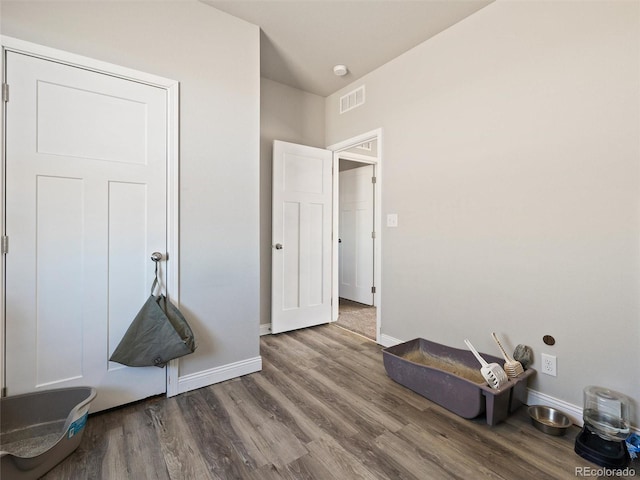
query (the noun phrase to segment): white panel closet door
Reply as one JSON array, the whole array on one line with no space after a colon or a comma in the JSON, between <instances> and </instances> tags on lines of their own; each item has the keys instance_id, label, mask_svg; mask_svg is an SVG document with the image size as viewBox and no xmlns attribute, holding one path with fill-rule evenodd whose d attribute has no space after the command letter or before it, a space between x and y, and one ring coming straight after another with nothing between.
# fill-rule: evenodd
<instances>
[{"instance_id":1,"label":"white panel closet door","mask_svg":"<svg viewBox=\"0 0 640 480\"><path fill-rule=\"evenodd\" d=\"M374 305L374 295L371 290L374 285L374 240L372 234L374 230L374 190L372 180L374 173L374 165L366 165L339 173L339 239L339 297L365 304Z\"/></svg>"},{"instance_id":2,"label":"white panel closet door","mask_svg":"<svg viewBox=\"0 0 640 480\"><path fill-rule=\"evenodd\" d=\"M166 392L166 370L155 367L129 368L107 360L149 294L154 267L149 257L153 251L166 252L167 93L163 89L12 52L7 54L6 71L11 94L7 107L6 229L11 245L7 256L6 307L6 378L8 395L45 389L87 385L99 388L92 412Z\"/></svg>"},{"instance_id":3,"label":"white panel closet door","mask_svg":"<svg viewBox=\"0 0 640 480\"><path fill-rule=\"evenodd\" d=\"M272 260L272 332L277 333L331 322L331 284L332 152L317 148L283 142L275 140L273 150Z\"/></svg>"}]
</instances>

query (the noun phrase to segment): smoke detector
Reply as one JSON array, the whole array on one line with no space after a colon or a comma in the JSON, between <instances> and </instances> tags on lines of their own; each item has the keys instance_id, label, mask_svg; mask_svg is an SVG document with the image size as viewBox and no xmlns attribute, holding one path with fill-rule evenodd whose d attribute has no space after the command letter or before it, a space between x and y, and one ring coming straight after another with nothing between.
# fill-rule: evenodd
<instances>
[{"instance_id":1,"label":"smoke detector","mask_svg":"<svg viewBox=\"0 0 640 480\"><path fill-rule=\"evenodd\" d=\"M347 74L348 73L348 69L346 65L338 64L333 67L333 71L336 76L343 76Z\"/></svg>"}]
</instances>

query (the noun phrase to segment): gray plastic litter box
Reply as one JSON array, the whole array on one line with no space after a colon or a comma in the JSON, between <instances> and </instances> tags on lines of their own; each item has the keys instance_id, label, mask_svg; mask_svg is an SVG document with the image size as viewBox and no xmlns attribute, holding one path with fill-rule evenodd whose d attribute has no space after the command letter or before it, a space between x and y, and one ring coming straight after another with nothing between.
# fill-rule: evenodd
<instances>
[{"instance_id":1,"label":"gray plastic litter box","mask_svg":"<svg viewBox=\"0 0 640 480\"><path fill-rule=\"evenodd\" d=\"M383 349L383 359L386 372L391 379L464 418L471 419L485 413L487 425L495 425L505 419L526 402L528 378L536 372L531 368L498 389L492 389L480 375L480 365L470 351L454 348L419 338ZM461 371L470 370L481 378L474 380L451 371L447 368L423 364L419 357L430 357L450 363L458 364ZM489 362L503 363L502 359L482 353L483 357Z\"/></svg>"},{"instance_id":2,"label":"gray plastic litter box","mask_svg":"<svg viewBox=\"0 0 640 480\"><path fill-rule=\"evenodd\" d=\"M87 419L90 403L96 396L96 389L89 387L76 387L35 392L0 399L0 479L5 480L27 480L39 478L69 455L79 446Z\"/></svg>"}]
</instances>

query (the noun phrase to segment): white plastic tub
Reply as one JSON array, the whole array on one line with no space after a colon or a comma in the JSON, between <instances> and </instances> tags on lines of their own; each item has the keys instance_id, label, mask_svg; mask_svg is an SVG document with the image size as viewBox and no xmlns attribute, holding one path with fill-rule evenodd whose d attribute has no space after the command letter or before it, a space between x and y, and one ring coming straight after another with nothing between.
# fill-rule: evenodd
<instances>
[{"instance_id":1,"label":"white plastic tub","mask_svg":"<svg viewBox=\"0 0 640 480\"><path fill-rule=\"evenodd\" d=\"M90 404L96 395L96 389L89 387L76 387L43 391L7 397L0 399L0 479L5 480L26 480L39 478L69 455L79 446L87 419Z\"/></svg>"}]
</instances>

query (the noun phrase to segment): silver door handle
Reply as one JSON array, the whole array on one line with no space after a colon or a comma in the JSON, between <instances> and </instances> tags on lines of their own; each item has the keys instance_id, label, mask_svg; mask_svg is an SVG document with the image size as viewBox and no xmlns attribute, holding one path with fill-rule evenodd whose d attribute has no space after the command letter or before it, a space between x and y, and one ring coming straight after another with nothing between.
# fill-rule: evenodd
<instances>
[{"instance_id":1,"label":"silver door handle","mask_svg":"<svg viewBox=\"0 0 640 480\"><path fill-rule=\"evenodd\" d=\"M161 261L163 257L162 253L158 252L153 252L150 257L153 262L157 262Z\"/></svg>"},{"instance_id":2,"label":"silver door handle","mask_svg":"<svg viewBox=\"0 0 640 480\"><path fill-rule=\"evenodd\" d=\"M283 245L281 243L277 243L276 245L275 243L275 249L280 250L282 250L283 249Z\"/></svg>"}]
</instances>

